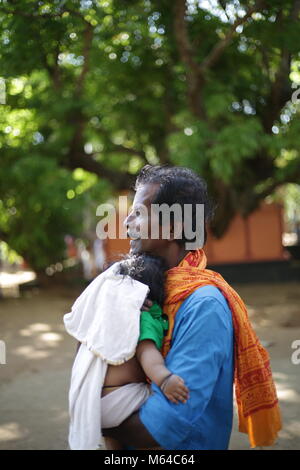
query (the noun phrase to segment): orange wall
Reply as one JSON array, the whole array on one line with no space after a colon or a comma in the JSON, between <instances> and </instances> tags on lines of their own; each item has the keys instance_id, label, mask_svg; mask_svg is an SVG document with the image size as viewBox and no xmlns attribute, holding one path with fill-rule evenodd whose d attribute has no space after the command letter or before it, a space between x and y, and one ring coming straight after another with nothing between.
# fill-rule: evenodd
<instances>
[{"instance_id":1,"label":"orange wall","mask_svg":"<svg viewBox=\"0 0 300 470\"><path fill-rule=\"evenodd\" d=\"M234 218L226 234L219 240L209 234L205 249L209 264L245 262L280 260L285 259L282 244L283 218L283 212L282 207L278 204L262 204L259 209L252 213L248 218L244 219L238 215Z\"/></svg>"},{"instance_id":2,"label":"orange wall","mask_svg":"<svg viewBox=\"0 0 300 470\"><path fill-rule=\"evenodd\" d=\"M120 259L120 255L124 254L129 252L130 246L130 239L121 239L123 238L117 239L112 239L108 238L106 242L105 248L106 254L106 258L108 262L113 261ZM121 223L124 221L124 217L122 218L118 212L117 217L116 232L118 237L119 231L119 220Z\"/></svg>"}]
</instances>

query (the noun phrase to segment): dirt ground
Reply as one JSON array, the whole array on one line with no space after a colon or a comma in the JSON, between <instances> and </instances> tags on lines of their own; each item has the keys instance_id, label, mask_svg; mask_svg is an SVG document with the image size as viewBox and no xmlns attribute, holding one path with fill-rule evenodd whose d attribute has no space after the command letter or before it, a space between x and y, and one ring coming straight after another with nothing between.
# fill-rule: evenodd
<instances>
[{"instance_id":1,"label":"dirt ground","mask_svg":"<svg viewBox=\"0 0 300 470\"><path fill-rule=\"evenodd\" d=\"M76 345L75 341L65 332L62 318L69 310L79 291L57 289L35 290L26 293L25 297L0 300L0 340L5 341L6 347L6 364L0 364L0 449L19 450L68 449L67 437L68 433L68 393L70 376ZM284 284L236 285L234 286L247 304L249 313L257 333L270 353L273 373L276 384L282 412L284 424L277 443L272 447L276 449L300 449L300 366L291 362L293 340L300 340L300 294L299 283ZM235 416L234 427L230 443L230 449L249 449L247 437L237 431L237 421Z\"/></svg>"}]
</instances>

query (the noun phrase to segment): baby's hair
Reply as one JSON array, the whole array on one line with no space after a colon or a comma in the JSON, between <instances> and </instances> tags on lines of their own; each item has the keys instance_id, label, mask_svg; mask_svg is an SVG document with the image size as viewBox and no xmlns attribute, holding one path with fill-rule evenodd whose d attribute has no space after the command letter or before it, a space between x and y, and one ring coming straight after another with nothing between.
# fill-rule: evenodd
<instances>
[{"instance_id":1,"label":"baby's hair","mask_svg":"<svg viewBox=\"0 0 300 470\"><path fill-rule=\"evenodd\" d=\"M139 254L137 255L125 255L125 258L120 262L117 270L117 274L127 275L133 279L148 285L149 289L148 298L162 306L164 301L164 273L167 268L166 263L162 257L145 254Z\"/></svg>"}]
</instances>

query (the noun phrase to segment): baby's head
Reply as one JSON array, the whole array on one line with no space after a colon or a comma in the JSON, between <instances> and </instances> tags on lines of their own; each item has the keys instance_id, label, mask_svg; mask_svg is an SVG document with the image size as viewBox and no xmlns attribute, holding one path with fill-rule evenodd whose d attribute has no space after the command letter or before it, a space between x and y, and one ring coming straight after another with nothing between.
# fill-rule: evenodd
<instances>
[{"instance_id":1,"label":"baby's head","mask_svg":"<svg viewBox=\"0 0 300 470\"><path fill-rule=\"evenodd\" d=\"M120 261L117 272L118 274L127 275L133 279L139 281L148 286L150 290L147 297L149 299L161 306L163 305L164 299L164 273L167 268L165 261L161 257L144 254L139 254L137 255L127 255L124 260Z\"/></svg>"}]
</instances>

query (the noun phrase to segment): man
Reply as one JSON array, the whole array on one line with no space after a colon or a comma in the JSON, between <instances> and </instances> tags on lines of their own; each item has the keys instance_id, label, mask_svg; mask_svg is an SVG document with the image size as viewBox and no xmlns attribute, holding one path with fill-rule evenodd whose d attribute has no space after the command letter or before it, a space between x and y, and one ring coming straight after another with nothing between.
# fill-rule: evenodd
<instances>
[{"instance_id":1,"label":"man","mask_svg":"<svg viewBox=\"0 0 300 470\"><path fill-rule=\"evenodd\" d=\"M212 208L207 193L206 183L192 171L183 167L154 166L146 165L137 177L135 188L136 192L132 209L125 221L129 236L133 237L130 243L130 253L145 252L163 257L168 265L165 282L166 296L164 311L168 314L170 326L163 348L166 366L170 371L182 377L191 395L186 403L175 404L166 399L158 387L152 383L152 394L136 414L132 415L117 428L103 430L105 435L116 439L128 448L161 448L171 450L227 449L232 428L233 410L233 383L236 370L236 390L241 432L248 432L251 445L268 445L273 442L281 425L276 393L272 379L267 352L261 346L249 322L244 304L237 294L219 274L205 269L206 258L201 246L191 250L186 248L189 241L185 235L183 220L170 219L168 236L163 235L163 223L150 208L155 204L167 204L169 208L174 204L179 204L183 210L186 204L192 205L192 215L189 221L193 233L204 233L203 244L206 239L205 224L212 216ZM202 220L197 218L196 205L204 207ZM151 237L153 226L158 225L159 238ZM181 237L174 235L181 221ZM139 236L148 229L148 239ZM235 332L239 333L238 340L235 346Z\"/></svg>"}]
</instances>

